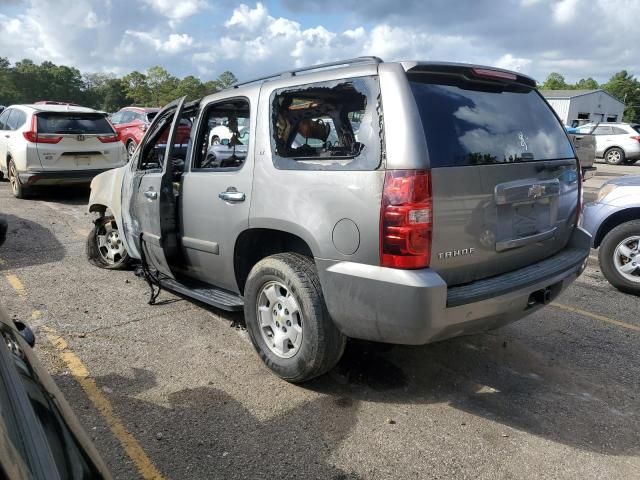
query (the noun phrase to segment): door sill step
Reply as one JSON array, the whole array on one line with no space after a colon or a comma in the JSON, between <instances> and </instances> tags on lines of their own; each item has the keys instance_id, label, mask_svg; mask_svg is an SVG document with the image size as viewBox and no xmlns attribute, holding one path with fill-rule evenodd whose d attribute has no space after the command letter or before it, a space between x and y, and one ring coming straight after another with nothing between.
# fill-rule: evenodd
<instances>
[{"instance_id":1,"label":"door sill step","mask_svg":"<svg viewBox=\"0 0 640 480\"><path fill-rule=\"evenodd\" d=\"M163 279L160 283L163 288L189 297L211 306L228 311L239 311L243 309L244 303L243 298L236 294L203 283L187 282L182 282L170 279Z\"/></svg>"}]
</instances>

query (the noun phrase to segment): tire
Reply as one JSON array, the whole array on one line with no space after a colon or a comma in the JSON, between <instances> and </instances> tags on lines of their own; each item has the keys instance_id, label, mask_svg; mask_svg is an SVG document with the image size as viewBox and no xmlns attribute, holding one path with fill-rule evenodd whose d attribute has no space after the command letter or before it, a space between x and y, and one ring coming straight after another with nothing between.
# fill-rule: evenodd
<instances>
[{"instance_id":1,"label":"tire","mask_svg":"<svg viewBox=\"0 0 640 480\"><path fill-rule=\"evenodd\" d=\"M132 157L137 147L136 143L132 140L129 140L127 143L127 158L130 160Z\"/></svg>"},{"instance_id":2,"label":"tire","mask_svg":"<svg viewBox=\"0 0 640 480\"><path fill-rule=\"evenodd\" d=\"M9 181L11 185L12 192L15 198L22 199L27 198L28 194L28 190L20 181L18 174L17 169L13 160L9 159L7 166L8 176Z\"/></svg>"},{"instance_id":3,"label":"tire","mask_svg":"<svg viewBox=\"0 0 640 480\"><path fill-rule=\"evenodd\" d=\"M220 144L220 140L218 136L213 136L211 141L211 145L218 145Z\"/></svg>"},{"instance_id":4,"label":"tire","mask_svg":"<svg viewBox=\"0 0 640 480\"><path fill-rule=\"evenodd\" d=\"M640 295L640 220L634 220L619 225L606 234L600 246L599 253L599 261L602 272L611 285L623 292L632 294ZM638 268L629 272L622 269L630 263ZM628 256L621 252L627 251Z\"/></svg>"},{"instance_id":5,"label":"tire","mask_svg":"<svg viewBox=\"0 0 640 480\"><path fill-rule=\"evenodd\" d=\"M607 164L613 165L617 165L621 164L625 162L625 154L623 150L617 147L613 147L605 151L604 158Z\"/></svg>"},{"instance_id":6,"label":"tire","mask_svg":"<svg viewBox=\"0 0 640 480\"><path fill-rule=\"evenodd\" d=\"M117 270L126 269L130 263L130 258L120 238L117 226L112 216L102 216L95 223L87 238L86 249L86 254L90 263L100 268L112 270ZM103 240L99 240L102 236Z\"/></svg>"},{"instance_id":7,"label":"tire","mask_svg":"<svg viewBox=\"0 0 640 480\"><path fill-rule=\"evenodd\" d=\"M345 349L346 338L335 326L328 313L315 265L309 257L294 253L283 253L264 258L253 267L246 282L244 311L247 330L258 355L273 372L284 380L294 383L304 382L328 372L338 363Z\"/></svg>"}]
</instances>

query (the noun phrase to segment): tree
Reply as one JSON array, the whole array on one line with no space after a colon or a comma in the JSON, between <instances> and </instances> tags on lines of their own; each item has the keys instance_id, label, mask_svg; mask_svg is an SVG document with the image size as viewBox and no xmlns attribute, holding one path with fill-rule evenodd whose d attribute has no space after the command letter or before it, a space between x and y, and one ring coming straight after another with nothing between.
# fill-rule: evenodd
<instances>
[{"instance_id":1,"label":"tree","mask_svg":"<svg viewBox=\"0 0 640 480\"><path fill-rule=\"evenodd\" d=\"M625 70L622 70L611 77L609 81L602 86L603 89L621 101L625 103L625 107L623 121L630 122L637 122L640 118L640 82Z\"/></svg>"},{"instance_id":2,"label":"tree","mask_svg":"<svg viewBox=\"0 0 640 480\"><path fill-rule=\"evenodd\" d=\"M146 78L151 98L151 104L154 106L160 107L170 102L176 98L176 91L178 84L178 79L170 74L169 72L160 66L154 66L147 70Z\"/></svg>"},{"instance_id":3,"label":"tree","mask_svg":"<svg viewBox=\"0 0 640 480\"><path fill-rule=\"evenodd\" d=\"M148 84L146 75L145 75L138 71L134 71L122 77L122 81L126 95L134 104L145 105L151 101L151 92Z\"/></svg>"},{"instance_id":4,"label":"tree","mask_svg":"<svg viewBox=\"0 0 640 480\"><path fill-rule=\"evenodd\" d=\"M570 88L566 82L564 76L555 72L551 72L548 76L541 88L547 90L551 90L566 89Z\"/></svg>"},{"instance_id":5,"label":"tree","mask_svg":"<svg viewBox=\"0 0 640 480\"><path fill-rule=\"evenodd\" d=\"M180 80L177 86L176 91L176 96L179 97L186 96L188 101L197 99L202 97L206 95L205 91L204 86L201 81L197 78L190 75Z\"/></svg>"},{"instance_id":6,"label":"tree","mask_svg":"<svg viewBox=\"0 0 640 480\"><path fill-rule=\"evenodd\" d=\"M574 88L577 89L592 90L600 88L598 83L592 78L590 77L586 79L581 79L576 83Z\"/></svg>"},{"instance_id":7,"label":"tree","mask_svg":"<svg viewBox=\"0 0 640 480\"><path fill-rule=\"evenodd\" d=\"M238 81L234 74L229 71L224 71L215 81L218 90L222 90L230 87L237 83Z\"/></svg>"}]
</instances>

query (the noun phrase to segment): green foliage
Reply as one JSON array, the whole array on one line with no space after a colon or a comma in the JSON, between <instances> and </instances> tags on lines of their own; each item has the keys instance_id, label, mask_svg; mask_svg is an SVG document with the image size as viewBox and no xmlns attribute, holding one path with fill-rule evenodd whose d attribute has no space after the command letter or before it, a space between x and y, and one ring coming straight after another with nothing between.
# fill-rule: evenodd
<instances>
[{"instance_id":1,"label":"green foliage","mask_svg":"<svg viewBox=\"0 0 640 480\"><path fill-rule=\"evenodd\" d=\"M603 89L624 103L625 107L623 121L636 123L640 121L640 82L625 70L622 70L611 77L608 82L602 85Z\"/></svg>"},{"instance_id":2,"label":"green foliage","mask_svg":"<svg viewBox=\"0 0 640 480\"><path fill-rule=\"evenodd\" d=\"M583 90L592 90L599 89L600 87L597 81L590 77L586 79L581 79L577 82L576 83L573 88Z\"/></svg>"},{"instance_id":3,"label":"green foliage","mask_svg":"<svg viewBox=\"0 0 640 480\"><path fill-rule=\"evenodd\" d=\"M41 100L66 101L76 103L108 112L113 112L127 105L153 106L160 107L179 97L186 96L188 100L194 100L231 86L237 81L232 72L225 71L216 79L204 82L192 75L179 79L160 66L151 67L145 73L134 71L120 78L112 74L96 73L82 74L78 69L65 66L59 66L47 61L39 65L28 59L21 60L12 66L7 58L0 57L0 105L9 105L19 103L31 103Z\"/></svg>"},{"instance_id":4,"label":"green foliage","mask_svg":"<svg viewBox=\"0 0 640 480\"><path fill-rule=\"evenodd\" d=\"M543 84L541 88L544 89L555 90L562 89L566 89L570 88L566 82L564 76L555 72L551 72Z\"/></svg>"}]
</instances>

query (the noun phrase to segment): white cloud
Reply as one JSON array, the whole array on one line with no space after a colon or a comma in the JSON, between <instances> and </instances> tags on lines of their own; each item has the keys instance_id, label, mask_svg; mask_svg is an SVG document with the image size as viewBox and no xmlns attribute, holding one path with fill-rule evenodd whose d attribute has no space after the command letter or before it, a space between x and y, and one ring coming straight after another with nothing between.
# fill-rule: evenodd
<instances>
[{"instance_id":1,"label":"white cloud","mask_svg":"<svg viewBox=\"0 0 640 480\"><path fill-rule=\"evenodd\" d=\"M158 36L148 32L142 32L127 30L124 35L131 37L140 41L140 42L153 48L158 52L169 54L175 54L180 53L190 48L194 44L194 39L190 36L186 34L171 34L164 40ZM125 39L125 48L128 48Z\"/></svg>"},{"instance_id":2,"label":"white cloud","mask_svg":"<svg viewBox=\"0 0 640 480\"><path fill-rule=\"evenodd\" d=\"M505 69L526 73L532 63L532 59L516 57L509 53L504 55L494 62L494 66Z\"/></svg>"},{"instance_id":3,"label":"white cloud","mask_svg":"<svg viewBox=\"0 0 640 480\"><path fill-rule=\"evenodd\" d=\"M553 6L553 17L556 22L560 24L565 24L569 23L576 17L578 10L578 0L562 0Z\"/></svg>"},{"instance_id":4,"label":"white cloud","mask_svg":"<svg viewBox=\"0 0 640 480\"><path fill-rule=\"evenodd\" d=\"M171 20L178 21L182 20L195 14L202 10L207 8L207 3L202 0L142 0L147 4L155 11L159 14L166 17Z\"/></svg>"}]
</instances>

